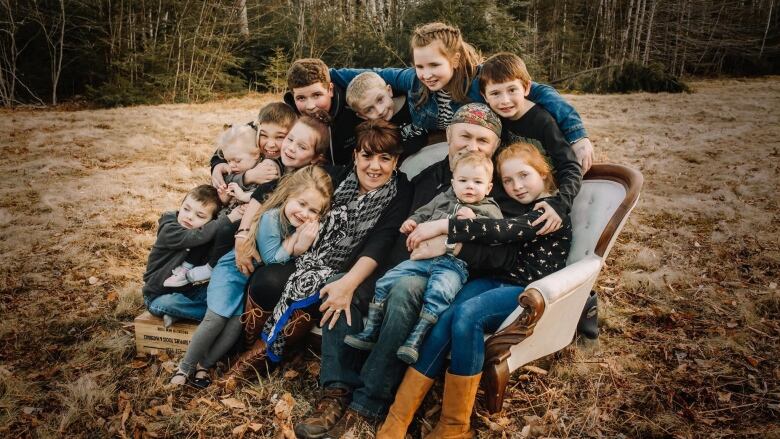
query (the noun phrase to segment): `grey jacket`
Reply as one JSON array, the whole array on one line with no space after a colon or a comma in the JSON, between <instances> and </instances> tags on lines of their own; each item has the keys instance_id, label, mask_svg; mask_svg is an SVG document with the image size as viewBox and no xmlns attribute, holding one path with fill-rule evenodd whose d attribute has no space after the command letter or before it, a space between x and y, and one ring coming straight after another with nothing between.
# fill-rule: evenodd
<instances>
[{"instance_id":1,"label":"grey jacket","mask_svg":"<svg viewBox=\"0 0 780 439\"><path fill-rule=\"evenodd\" d=\"M158 296L176 291L181 291L181 288L173 289L164 287L163 282L171 275L172 270L184 262L191 248L201 246L213 240L220 225L230 221L226 215L221 215L215 220L210 221L200 228L196 229L187 229L177 222L177 210L163 213L158 222L158 228L157 239L150 252L147 264L147 269L143 276L145 284L142 290L144 297L149 300L153 299Z\"/></svg>"},{"instance_id":2,"label":"grey jacket","mask_svg":"<svg viewBox=\"0 0 780 439\"><path fill-rule=\"evenodd\" d=\"M409 218L419 224L424 222L453 217L461 207L467 207L473 210L478 218L484 218L499 219L503 218L500 208L494 200L490 197L486 197L478 203L474 204L465 204L460 202L457 198L451 186L448 190L435 196L430 202L417 209Z\"/></svg>"}]
</instances>

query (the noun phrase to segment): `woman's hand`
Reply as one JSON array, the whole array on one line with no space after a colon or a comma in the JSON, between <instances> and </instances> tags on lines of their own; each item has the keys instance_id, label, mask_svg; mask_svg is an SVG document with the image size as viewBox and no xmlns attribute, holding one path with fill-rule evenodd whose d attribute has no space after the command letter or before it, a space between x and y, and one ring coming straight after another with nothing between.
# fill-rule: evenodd
<instances>
[{"instance_id":1,"label":"woman's hand","mask_svg":"<svg viewBox=\"0 0 780 439\"><path fill-rule=\"evenodd\" d=\"M216 165L213 169L211 179L211 183L213 187L219 189L225 186L224 175L229 173L230 171L229 165L226 163L221 163Z\"/></svg>"},{"instance_id":2,"label":"woman's hand","mask_svg":"<svg viewBox=\"0 0 780 439\"><path fill-rule=\"evenodd\" d=\"M318 310L324 313L319 326L324 327L330 320L329 329L333 328L343 312L346 318L347 324L351 327L351 318L350 307L353 295L358 285L354 284L347 275L342 277L324 286L320 291L320 298L324 300Z\"/></svg>"},{"instance_id":3,"label":"woman's hand","mask_svg":"<svg viewBox=\"0 0 780 439\"><path fill-rule=\"evenodd\" d=\"M248 276L254 271L255 263L261 263L261 258L256 246L254 240L249 240L244 231L243 236L240 234L236 236L234 250L235 248L235 257L236 265L240 272L245 275Z\"/></svg>"},{"instance_id":4,"label":"woman's hand","mask_svg":"<svg viewBox=\"0 0 780 439\"><path fill-rule=\"evenodd\" d=\"M273 160L265 159L258 164L253 168L245 172L244 177L244 184L263 184L275 180L279 178L279 167Z\"/></svg>"},{"instance_id":5,"label":"woman's hand","mask_svg":"<svg viewBox=\"0 0 780 439\"><path fill-rule=\"evenodd\" d=\"M544 210L544 213L531 224L532 228L544 222L545 222L544 226L536 232L536 235L545 235L556 231L561 228L562 223L562 219L557 213L546 201L541 201L543 202L536 203L533 208L535 210Z\"/></svg>"},{"instance_id":6,"label":"woman's hand","mask_svg":"<svg viewBox=\"0 0 780 439\"><path fill-rule=\"evenodd\" d=\"M444 255L446 252L446 247L447 235L441 235L431 239L421 242L416 248L412 250L410 258L412 260L420 260L429 259ZM457 243L455 247L454 254L458 254L462 247L462 243Z\"/></svg>"},{"instance_id":7,"label":"woman's hand","mask_svg":"<svg viewBox=\"0 0 780 439\"><path fill-rule=\"evenodd\" d=\"M572 144L572 148L581 166L583 175L586 174L592 165L594 160L594 148L589 138L585 137Z\"/></svg>"},{"instance_id":8,"label":"woman's hand","mask_svg":"<svg viewBox=\"0 0 780 439\"><path fill-rule=\"evenodd\" d=\"M410 233L407 239L407 247L408 251L412 251L422 242L440 235L446 235L448 232L448 219L445 218L440 220L426 222L418 225L412 233Z\"/></svg>"}]
</instances>

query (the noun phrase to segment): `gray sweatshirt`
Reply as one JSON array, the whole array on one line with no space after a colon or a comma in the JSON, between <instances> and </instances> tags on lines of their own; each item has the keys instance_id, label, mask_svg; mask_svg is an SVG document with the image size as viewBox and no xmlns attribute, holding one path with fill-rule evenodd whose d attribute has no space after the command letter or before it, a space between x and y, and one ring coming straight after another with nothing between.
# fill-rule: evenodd
<instances>
[{"instance_id":1,"label":"gray sweatshirt","mask_svg":"<svg viewBox=\"0 0 780 439\"><path fill-rule=\"evenodd\" d=\"M182 288L168 288L163 286L163 282L171 275L172 270L184 262L191 248L207 244L214 239L216 232L222 224L231 222L226 215L221 215L215 220L210 221L198 229L188 229L177 222L177 210L163 213L158 222L158 228L157 239L150 252L147 264L147 269L143 276L145 284L142 290L144 297L151 300L160 295L182 290Z\"/></svg>"},{"instance_id":2,"label":"gray sweatshirt","mask_svg":"<svg viewBox=\"0 0 780 439\"><path fill-rule=\"evenodd\" d=\"M487 197L475 204L465 204L460 202L457 198L451 186L448 190L435 196L430 202L417 209L409 218L419 224L424 222L453 217L461 207L468 207L476 214L477 218L484 218L499 219L503 218L500 208L497 204L491 197Z\"/></svg>"}]
</instances>

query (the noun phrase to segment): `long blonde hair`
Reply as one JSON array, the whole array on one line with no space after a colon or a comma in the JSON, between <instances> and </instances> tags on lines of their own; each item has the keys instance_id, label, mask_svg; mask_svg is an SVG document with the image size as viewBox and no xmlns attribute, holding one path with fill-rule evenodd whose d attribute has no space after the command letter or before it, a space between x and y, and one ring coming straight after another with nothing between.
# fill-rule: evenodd
<instances>
[{"instance_id":1,"label":"long blonde hair","mask_svg":"<svg viewBox=\"0 0 780 439\"><path fill-rule=\"evenodd\" d=\"M290 198L310 189L317 191L325 201L325 207L320 215L325 213L330 204L330 200L334 190L331 178L321 167L314 165L308 165L286 175L281 178L277 187L263 202L261 207L252 219L252 224L245 240L241 245L243 250L251 250L255 248L255 241L258 231L261 216L269 210L279 208L280 224L283 238L287 237L290 224L284 213L284 207Z\"/></svg>"},{"instance_id":2,"label":"long blonde hair","mask_svg":"<svg viewBox=\"0 0 780 439\"><path fill-rule=\"evenodd\" d=\"M440 42L443 49L442 54L452 63L457 62L452 78L444 88L451 95L453 100L459 103L469 103L468 93L471 83L477 73L477 68L482 58L473 46L463 40L460 30L454 26L439 22L433 22L416 27L411 36L411 49L424 47L436 41ZM418 108L430 98L430 90L423 85L420 99L415 104Z\"/></svg>"}]
</instances>

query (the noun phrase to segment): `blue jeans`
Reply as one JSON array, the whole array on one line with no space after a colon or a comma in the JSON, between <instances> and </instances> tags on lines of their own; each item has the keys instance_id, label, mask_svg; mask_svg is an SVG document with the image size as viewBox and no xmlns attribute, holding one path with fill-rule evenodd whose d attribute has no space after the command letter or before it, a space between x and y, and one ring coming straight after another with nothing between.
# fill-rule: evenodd
<instances>
[{"instance_id":1,"label":"blue jeans","mask_svg":"<svg viewBox=\"0 0 780 439\"><path fill-rule=\"evenodd\" d=\"M156 316L161 317L165 314L180 318L201 321L206 313L207 307L206 301L207 293L207 285L201 285L194 288L186 294L178 293L165 294L157 297L151 300L145 298L144 302L150 313Z\"/></svg>"},{"instance_id":2,"label":"blue jeans","mask_svg":"<svg viewBox=\"0 0 780 439\"><path fill-rule=\"evenodd\" d=\"M207 299L208 309L220 316L228 318L234 316L240 316L243 312L243 308L245 300L244 292L248 281L248 277L239 271L236 265L235 258L235 250L232 249L220 258L217 264L213 269L207 291L208 291Z\"/></svg>"},{"instance_id":3,"label":"blue jeans","mask_svg":"<svg viewBox=\"0 0 780 439\"><path fill-rule=\"evenodd\" d=\"M374 302L380 305L384 303L390 290L399 279L412 276L428 277L427 285L423 295L423 304L422 311L437 319L450 305L468 278L467 266L464 262L454 257L446 255L424 260L406 260L387 272L384 276L377 281L374 298Z\"/></svg>"},{"instance_id":4,"label":"blue jeans","mask_svg":"<svg viewBox=\"0 0 780 439\"><path fill-rule=\"evenodd\" d=\"M493 279L483 278L468 282L456 297L451 307L441 315L437 323L431 330L420 348L420 357L413 367L422 374L434 378L443 371L447 353L451 351L450 372L455 375L470 376L481 372L484 364L484 333L495 331L501 324L517 307L517 299L524 287L519 286Z\"/></svg>"},{"instance_id":5,"label":"blue jeans","mask_svg":"<svg viewBox=\"0 0 780 439\"><path fill-rule=\"evenodd\" d=\"M406 339L418 319L422 304L422 294L428 280L420 277L406 277L398 280L389 293L386 303L386 312L379 337L372 351L366 356L364 352L354 349L343 342L346 335L359 333L362 329L362 321L363 315L353 301L350 310L353 326L348 326L343 315L332 329L322 328L322 354L320 378L321 388L338 387L353 390L353 397L350 408L365 416L374 419L384 418L395 397L395 393L408 366L396 357L396 352Z\"/></svg>"}]
</instances>

